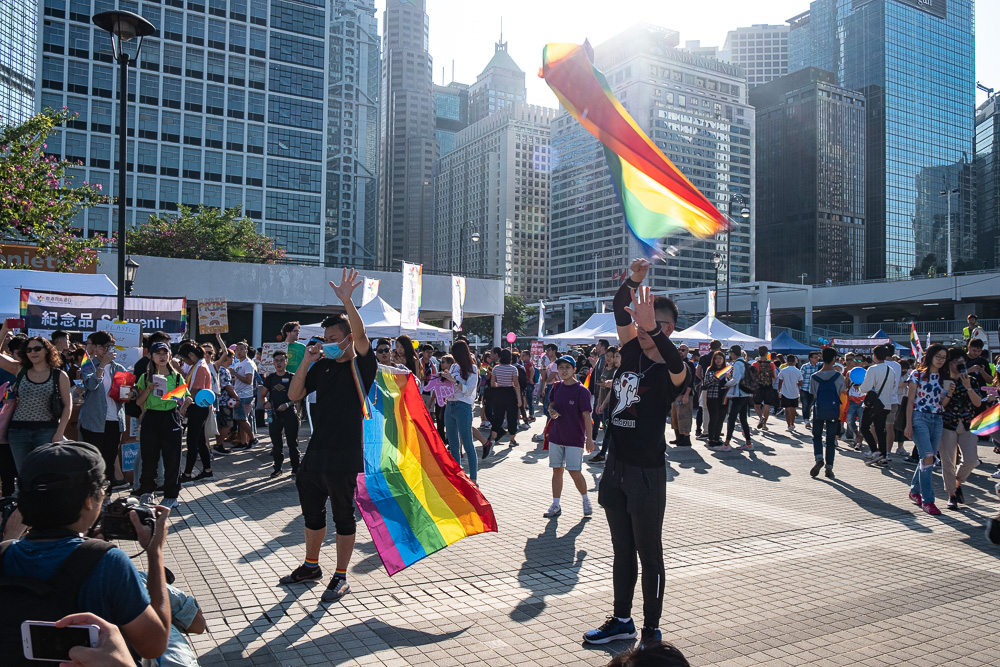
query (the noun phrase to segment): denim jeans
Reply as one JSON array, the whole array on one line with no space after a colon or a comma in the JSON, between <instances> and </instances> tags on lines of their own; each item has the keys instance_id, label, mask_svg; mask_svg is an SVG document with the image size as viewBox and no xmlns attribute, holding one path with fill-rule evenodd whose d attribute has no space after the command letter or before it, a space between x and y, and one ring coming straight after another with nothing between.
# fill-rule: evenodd
<instances>
[{"instance_id":1,"label":"denim jeans","mask_svg":"<svg viewBox=\"0 0 1000 667\"><path fill-rule=\"evenodd\" d=\"M860 431L859 420L861 419L863 412L863 403L859 403L849 402L846 418L847 430L847 435L852 438L856 437Z\"/></svg>"},{"instance_id":2,"label":"denim jeans","mask_svg":"<svg viewBox=\"0 0 1000 667\"><path fill-rule=\"evenodd\" d=\"M836 451L837 435L839 420L835 419L829 420L817 420L812 421L813 442L814 456L817 461L824 460L827 467L832 469ZM824 457L823 434L824 428L826 429L825 450L825 455Z\"/></svg>"},{"instance_id":3,"label":"denim jeans","mask_svg":"<svg viewBox=\"0 0 1000 667\"><path fill-rule=\"evenodd\" d=\"M812 393L803 390L801 393L802 409L802 413L804 421L811 422L812 420L812 409L814 400L814 396Z\"/></svg>"},{"instance_id":4,"label":"denim jeans","mask_svg":"<svg viewBox=\"0 0 1000 667\"><path fill-rule=\"evenodd\" d=\"M24 428L10 426L8 430L8 437L16 468L20 470L24 459L31 451L42 445L51 443L58 427Z\"/></svg>"},{"instance_id":5,"label":"denim jeans","mask_svg":"<svg viewBox=\"0 0 1000 667\"><path fill-rule=\"evenodd\" d=\"M534 413L534 396L535 384L527 384L524 390L525 405L528 417L533 417Z\"/></svg>"},{"instance_id":6,"label":"denim jeans","mask_svg":"<svg viewBox=\"0 0 1000 667\"><path fill-rule=\"evenodd\" d=\"M464 447L469 467L469 476L471 480L477 481L478 457L472 432L472 405L456 400L447 402L445 408L445 425L448 436L450 452L461 468L461 452Z\"/></svg>"},{"instance_id":7,"label":"denim jeans","mask_svg":"<svg viewBox=\"0 0 1000 667\"><path fill-rule=\"evenodd\" d=\"M931 413L914 411L912 415L912 438L920 457L912 479L910 493L921 494L923 503L934 503L933 476L933 460L930 465L925 465L924 458L934 456L937 452L943 429L943 416L939 413Z\"/></svg>"}]
</instances>

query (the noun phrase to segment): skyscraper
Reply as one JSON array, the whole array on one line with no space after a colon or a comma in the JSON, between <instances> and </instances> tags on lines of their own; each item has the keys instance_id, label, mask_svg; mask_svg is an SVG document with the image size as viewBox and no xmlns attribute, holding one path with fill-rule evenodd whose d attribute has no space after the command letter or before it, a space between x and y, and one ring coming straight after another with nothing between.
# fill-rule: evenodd
<instances>
[{"instance_id":1,"label":"skyscraper","mask_svg":"<svg viewBox=\"0 0 1000 667\"><path fill-rule=\"evenodd\" d=\"M864 278L865 244L865 96L836 86L834 74L809 67L750 90L749 100L756 110L757 279L793 283L805 279L812 283L856 281Z\"/></svg>"},{"instance_id":2,"label":"skyscraper","mask_svg":"<svg viewBox=\"0 0 1000 667\"><path fill-rule=\"evenodd\" d=\"M440 147L440 153L441 157L454 150L456 143L456 134L469 125L469 103L468 84L452 82L446 86L434 86L435 113L436 127L435 134Z\"/></svg>"},{"instance_id":3,"label":"skyscraper","mask_svg":"<svg viewBox=\"0 0 1000 667\"><path fill-rule=\"evenodd\" d=\"M458 133L455 149L441 158L437 179L435 212L437 217L436 267L458 273L504 276L505 292L533 301L546 297L546 259L548 243L549 176L552 157L550 150L550 126L556 110L518 102L503 107ZM479 241L471 241L472 233L478 234Z\"/></svg>"},{"instance_id":4,"label":"skyscraper","mask_svg":"<svg viewBox=\"0 0 1000 667\"><path fill-rule=\"evenodd\" d=\"M836 73L838 86L864 93L867 111L866 168L866 278L901 278L923 265L933 249L939 260L941 248L947 254L946 237L942 237L941 208L947 204L939 191L960 188L951 205L953 222L972 219L973 197L971 179L963 177L972 161L975 113L973 0L814 0L809 11L790 19L789 67L813 66ZM976 249L959 243L960 234L952 234L952 252L957 268L972 261Z\"/></svg>"},{"instance_id":5,"label":"skyscraper","mask_svg":"<svg viewBox=\"0 0 1000 667\"><path fill-rule=\"evenodd\" d=\"M723 48L721 57L729 62L744 67L749 87L765 84L788 73L788 37L789 27L785 25L773 25L757 24L752 26L739 28L729 31Z\"/></svg>"},{"instance_id":6,"label":"skyscraper","mask_svg":"<svg viewBox=\"0 0 1000 667\"><path fill-rule=\"evenodd\" d=\"M678 49L678 32L641 24L595 47L595 64L606 76L613 91L638 125L708 199L722 211L741 221L729 234L702 241L680 230L663 241L673 255L667 263L652 266L650 284L657 290L711 286L715 279L714 252L731 255L729 265L720 271L720 281L750 282L752 275L754 153L753 144L754 111L747 103L747 88L742 68ZM629 259L640 251L627 231L600 144L565 111L553 121L550 221L549 296L588 295L610 296L619 286L612 273L626 268ZM743 196L752 213L749 221L742 221L737 196Z\"/></svg>"},{"instance_id":7,"label":"skyscraper","mask_svg":"<svg viewBox=\"0 0 1000 667\"><path fill-rule=\"evenodd\" d=\"M992 96L977 109L976 121L975 169L977 192L976 200L977 206L976 212L978 233L977 246L979 259L985 268L994 268L1000 266L1000 112L996 96Z\"/></svg>"},{"instance_id":8,"label":"skyscraper","mask_svg":"<svg viewBox=\"0 0 1000 667\"><path fill-rule=\"evenodd\" d=\"M525 74L517 65L507 52L507 42L503 42L501 36L501 41L495 44L495 53L493 57L469 89L470 124L482 119L508 105L526 101Z\"/></svg>"},{"instance_id":9,"label":"skyscraper","mask_svg":"<svg viewBox=\"0 0 1000 667\"><path fill-rule=\"evenodd\" d=\"M37 30L39 2L35 0L4 0L0 5L0 126L20 123L28 119L35 110L34 98L37 55ZM46 5L46 16L50 11Z\"/></svg>"},{"instance_id":10,"label":"skyscraper","mask_svg":"<svg viewBox=\"0 0 1000 667\"><path fill-rule=\"evenodd\" d=\"M145 39L136 69L130 70L129 93L127 202L131 221L142 221L150 213L176 210L178 202L188 206L234 207L238 205L293 258L312 263L372 265L375 193L378 75L378 48L373 0L334 0L328 9L324 0L293 1L199 0L184 4L121 0L119 8L138 12L158 28L157 37ZM82 2L48 0L42 36L41 106L68 107L81 115L48 145L50 151L85 163L70 175L103 185L106 193L117 197L117 70L112 60L110 36L92 25L90 14L116 8L113 0ZM90 234L107 233L114 218L111 205L88 209L76 223Z\"/></svg>"},{"instance_id":11,"label":"skyscraper","mask_svg":"<svg viewBox=\"0 0 1000 667\"><path fill-rule=\"evenodd\" d=\"M429 21L425 9L425 0L388 1L383 23L382 97L380 149L378 256L381 266L389 267L401 259L433 268L434 252L433 206L434 200L433 176L439 150L436 134L436 114L432 83L432 60L429 54Z\"/></svg>"}]
</instances>

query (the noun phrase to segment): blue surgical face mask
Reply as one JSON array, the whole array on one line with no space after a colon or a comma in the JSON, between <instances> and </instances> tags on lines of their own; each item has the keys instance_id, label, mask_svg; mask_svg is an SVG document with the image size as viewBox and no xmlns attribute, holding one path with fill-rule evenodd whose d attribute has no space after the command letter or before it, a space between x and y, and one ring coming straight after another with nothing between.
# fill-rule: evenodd
<instances>
[{"instance_id":1,"label":"blue surgical face mask","mask_svg":"<svg viewBox=\"0 0 1000 667\"><path fill-rule=\"evenodd\" d=\"M344 350L341 348L340 343L324 343L322 347L325 357L329 359L335 360L339 358L344 354Z\"/></svg>"}]
</instances>

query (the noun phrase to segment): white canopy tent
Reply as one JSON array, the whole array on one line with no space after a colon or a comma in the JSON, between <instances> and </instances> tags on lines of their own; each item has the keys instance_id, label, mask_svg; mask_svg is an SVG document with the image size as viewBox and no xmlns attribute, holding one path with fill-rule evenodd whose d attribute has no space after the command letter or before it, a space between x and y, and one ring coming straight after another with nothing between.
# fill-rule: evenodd
<instances>
[{"instance_id":1,"label":"white canopy tent","mask_svg":"<svg viewBox=\"0 0 1000 667\"><path fill-rule=\"evenodd\" d=\"M20 317L20 288L36 291L93 295L117 295L117 287L105 274L78 274L16 269L2 269L0 273L0 317Z\"/></svg>"},{"instance_id":2,"label":"white canopy tent","mask_svg":"<svg viewBox=\"0 0 1000 667\"><path fill-rule=\"evenodd\" d=\"M453 334L450 330L420 323L417 330L403 328L400 324L401 317L399 312L391 307L381 297L377 297L373 300L359 309L359 313L365 325L367 336L371 339L382 337L396 338L401 335L408 335L421 342L439 342L450 343L453 338ZM323 337L324 333L320 323L301 325L300 330L300 339L306 339L312 336Z\"/></svg>"},{"instance_id":3,"label":"white canopy tent","mask_svg":"<svg viewBox=\"0 0 1000 667\"><path fill-rule=\"evenodd\" d=\"M613 313L595 313L584 323L580 326L564 333L546 336L542 339L547 343L565 344L569 345L574 344L593 343L602 338L606 339L614 343L618 342L617 329Z\"/></svg>"},{"instance_id":4,"label":"white canopy tent","mask_svg":"<svg viewBox=\"0 0 1000 667\"><path fill-rule=\"evenodd\" d=\"M725 345L729 346L737 344L745 348L750 347L757 347L761 345L770 345L768 341L744 334L737 331L715 318L711 320L707 316L687 329L680 331L675 331L670 338L676 343L689 343L706 342L715 339L719 340Z\"/></svg>"}]
</instances>

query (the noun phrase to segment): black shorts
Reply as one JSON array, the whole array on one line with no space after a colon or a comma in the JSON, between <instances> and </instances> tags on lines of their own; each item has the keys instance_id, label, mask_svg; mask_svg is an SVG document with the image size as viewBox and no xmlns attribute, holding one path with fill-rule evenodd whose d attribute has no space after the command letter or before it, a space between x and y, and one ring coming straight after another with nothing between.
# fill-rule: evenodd
<instances>
[{"instance_id":1,"label":"black shorts","mask_svg":"<svg viewBox=\"0 0 1000 667\"><path fill-rule=\"evenodd\" d=\"M316 472L300 469L296 479L296 484L306 528L312 530L321 530L326 528L327 499L329 499L337 535L354 535L356 530L354 495L357 483L357 473L333 472Z\"/></svg>"},{"instance_id":2,"label":"black shorts","mask_svg":"<svg viewBox=\"0 0 1000 667\"><path fill-rule=\"evenodd\" d=\"M782 396L780 400L782 408L797 408L799 403L799 399L793 399Z\"/></svg>"},{"instance_id":3,"label":"black shorts","mask_svg":"<svg viewBox=\"0 0 1000 667\"><path fill-rule=\"evenodd\" d=\"M778 392L772 387L761 387L754 393L753 402L755 406L763 405L778 406L779 402Z\"/></svg>"}]
</instances>

